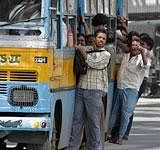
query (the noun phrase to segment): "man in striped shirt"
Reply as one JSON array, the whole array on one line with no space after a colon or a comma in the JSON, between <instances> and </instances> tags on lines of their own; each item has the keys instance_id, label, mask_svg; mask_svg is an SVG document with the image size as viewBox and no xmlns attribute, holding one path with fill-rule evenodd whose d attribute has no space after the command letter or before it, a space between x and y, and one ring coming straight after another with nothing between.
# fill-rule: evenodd
<instances>
[{"instance_id":1,"label":"man in striped shirt","mask_svg":"<svg viewBox=\"0 0 160 150\"><path fill-rule=\"evenodd\" d=\"M87 149L92 150L103 150L103 144L100 127L101 125L101 116L103 109L102 96L107 92L108 86L108 81L107 66L109 62L110 58L110 53L106 51L104 47L106 42L107 37L105 29L100 29L95 31L95 42L96 48L94 48L95 52L91 53L87 53L85 49L83 47L77 46L85 60L88 65L88 69L86 74L80 76L79 82L77 86L76 98L74 115L73 120L71 136L69 146L69 150L78 150L80 145L83 132L84 126L88 126L86 127L87 141Z\"/></svg>"}]
</instances>

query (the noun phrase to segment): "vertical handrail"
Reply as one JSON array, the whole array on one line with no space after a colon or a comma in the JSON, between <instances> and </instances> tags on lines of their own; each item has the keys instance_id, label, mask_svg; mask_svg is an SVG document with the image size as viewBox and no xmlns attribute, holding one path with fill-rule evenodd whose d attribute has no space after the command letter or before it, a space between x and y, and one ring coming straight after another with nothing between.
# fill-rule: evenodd
<instances>
[{"instance_id":1,"label":"vertical handrail","mask_svg":"<svg viewBox=\"0 0 160 150\"><path fill-rule=\"evenodd\" d=\"M123 14L123 0L116 0L116 5L117 15L118 15L122 16Z\"/></svg>"},{"instance_id":2,"label":"vertical handrail","mask_svg":"<svg viewBox=\"0 0 160 150\"><path fill-rule=\"evenodd\" d=\"M59 14L60 12L59 16L60 14L59 19L60 19L59 26L60 35L59 38L60 44L59 47L61 51L63 47L63 46L62 42L63 44L63 37L62 39L63 33L62 28L63 14L63 0L60 0L59 3Z\"/></svg>"},{"instance_id":3,"label":"vertical handrail","mask_svg":"<svg viewBox=\"0 0 160 150\"><path fill-rule=\"evenodd\" d=\"M44 22L45 31L44 38L49 40L50 34L50 28L51 30L50 25L50 19L51 21L50 16L50 9L49 11L50 5L50 1L48 0L44 0L44 4L46 5L43 5L44 9L44 19L45 17Z\"/></svg>"}]
</instances>

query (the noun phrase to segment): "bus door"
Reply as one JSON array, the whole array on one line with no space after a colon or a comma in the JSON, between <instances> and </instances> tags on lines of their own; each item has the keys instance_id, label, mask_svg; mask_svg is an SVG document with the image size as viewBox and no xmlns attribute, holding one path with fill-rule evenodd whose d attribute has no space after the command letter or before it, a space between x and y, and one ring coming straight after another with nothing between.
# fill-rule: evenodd
<instances>
[{"instance_id":1,"label":"bus door","mask_svg":"<svg viewBox=\"0 0 160 150\"><path fill-rule=\"evenodd\" d=\"M0 11L0 99L1 103L0 110L0 132L2 133L0 138L7 139L17 143L20 143L28 149L39 150L37 149L50 150L59 145L60 148L67 147L69 139L74 105L75 79L73 72L73 62L74 50L73 46L76 40L76 0L69 0L65 1L61 0L7 0L3 2L1 0ZM58 139L55 144L55 132Z\"/></svg>"},{"instance_id":2,"label":"bus door","mask_svg":"<svg viewBox=\"0 0 160 150\"><path fill-rule=\"evenodd\" d=\"M57 2L53 0L52 2L51 13L51 27L52 33L51 37L54 50L54 59L53 66L54 71L53 72L53 76L51 80L51 87L53 90L59 88L65 88L69 86L74 88L75 82L75 78L73 74L73 64L74 50L74 46L76 42L77 30L77 1L75 0L57 0Z\"/></svg>"},{"instance_id":3,"label":"bus door","mask_svg":"<svg viewBox=\"0 0 160 150\"><path fill-rule=\"evenodd\" d=\"M51 19L52 35L51 33L54 51L53 73L52 77L50 81L51 91L53 93L54 97L55 108L54 111L56 135L57 140L56 143L59 149L63 148L68 146L70 135L72 123L72 119L74 107L75 93L75 77L73 73L73 60L75 51L74 46L76 42L77 34L77 1L75 0L52 0L51 7Z\"/></svg>"}]
</instances>

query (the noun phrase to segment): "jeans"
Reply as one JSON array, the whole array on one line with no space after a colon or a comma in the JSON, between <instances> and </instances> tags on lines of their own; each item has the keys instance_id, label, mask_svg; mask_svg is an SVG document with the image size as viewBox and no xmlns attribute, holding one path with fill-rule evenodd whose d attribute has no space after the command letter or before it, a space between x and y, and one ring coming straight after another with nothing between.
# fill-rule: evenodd
<instances>
[{"instance_id":1,"label":"jeans","mask_svg":"<svg viewBox=\"0 0 160 150\"><path fill-rule=\"evenodd\" d=\"M138 100L145 91L145 90L147 86L147 77L144 77L143 81L141 85L138 93L138 97L137 101L138 103ZM130 132L132 126L134 114L130 117L130 118L129 122L126 133L124 134L128 136Z\"/></svg>"},{"instance_id":2,"label":"jeans","mask_svg":"<svg viewBox=\"0 0 160 150\"><path fill-rule=\"evenodd\" d=\"M87 150L103 150L102 136L100 128L101 126L100 121L101 123L101 119L103 108L102 97L103 93L101 91L95 90L77 89L75 107L73 120L72 127L71 135L69 145L69 150L79 150L79 147L81 142L84 126L86 127L85 130L86 130L87 138Z\"/></svg>"},{"instance_id":3,"label":"jeans","mask_svg":"<svg viewBox=\"0 0 160 150\"><path fill-rule=\"evenodd\" d=\"M140 98L143 93L144 93L147 86L147 77L144 77L143 81L140 87L138 94L138 98Z\"/></svg>"},{"instance_id":4,"label":"jeans","mask_svg":"<svg viewBox=\"0 0 160 150\"><path fill-rule=\"evenodd\" d=\"M124 136L125 132L126 132L129 121L129 119L132 115L134 111L137 101L138 95L138 91L134 89L117 89L115 93L114 102L115 102L113 108L113 109L110 116L109 123L109 128L112 129L117 126L120 125L119 132L119 136Z\"/></svg>"}]
</instances>

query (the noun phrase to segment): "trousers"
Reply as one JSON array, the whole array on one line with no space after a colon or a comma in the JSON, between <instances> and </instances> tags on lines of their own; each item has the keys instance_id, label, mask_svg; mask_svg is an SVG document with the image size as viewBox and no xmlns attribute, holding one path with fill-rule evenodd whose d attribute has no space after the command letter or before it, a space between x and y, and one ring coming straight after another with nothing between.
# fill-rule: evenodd
<instances>
[{"instance_id":1,"label":"trousers","mask_svg":"<svg viewBox=\"0 0 160 150\"><path fill-rule=\"evenodd\" d=\"M81 143L83 131L84 127L85 127L86 134L87 140L87 150L101 150L105 149L103 147L101 129L101 120L103 108L102 97L103 95L101 91L97 90L91 90L81 89L77 89L76 94L75 108L74 113L72 126L71 135L69 143L69 150L79 150L80 145Z\"/></svg>"},{"instance_id":2,"label":"trousers","mask_svg":"<svg viewBox=\"0 0 160 150\"><path fill-rule=\"evenodd\" d=\"M132 115L135 109L135 108L137 101L138 95L138 91L134 89L119 89L117 88L115 92L113 108L109 119L109 128L112 129L115 127L120 125L119 132L119 136L124 136L125 133L127 129L127 127L129 123L129 119Z\"/></svg>"}]
</instances>

